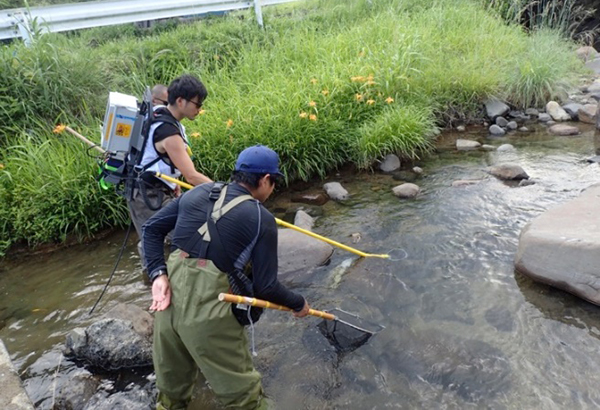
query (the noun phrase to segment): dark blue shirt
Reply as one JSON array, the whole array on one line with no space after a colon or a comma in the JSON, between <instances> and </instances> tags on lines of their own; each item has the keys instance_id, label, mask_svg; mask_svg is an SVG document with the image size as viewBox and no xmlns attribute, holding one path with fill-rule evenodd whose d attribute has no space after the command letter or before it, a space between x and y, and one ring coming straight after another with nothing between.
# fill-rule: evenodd
<instances>
[{"instance_id":1,"label":"dark blue shirt","mask_svg":"<svg viewBox=\"0 0 600 410\"><path fill-rule=\"evenodd\" d=\"M251 253L252 279L255 297L283 305L298 311L304 306L304 297L287 289L278 281L277 274L278 267L277 248L277 228L274 216L263 206L253 200L242 202L220 218L217 223L218 232L222 243L227 252L223 252L216 246L209 245L206 258L212 261L224 273L233 262L233 258L241 254L258 235L257 241ZM194 188L167 205L147 221L142 227L144 254L150 276L159 269L166 269L163 243L168 233L173 230L172 247L183 250L192 257L199 257L199 248L191 238L197 237L197 231L206 221L206 214L209 203L209 192L215 183L206 183ZM247 189L235 183L230 183L228 187L225 204L237 196L251 194Z\"/></svg>"}]
</instances>

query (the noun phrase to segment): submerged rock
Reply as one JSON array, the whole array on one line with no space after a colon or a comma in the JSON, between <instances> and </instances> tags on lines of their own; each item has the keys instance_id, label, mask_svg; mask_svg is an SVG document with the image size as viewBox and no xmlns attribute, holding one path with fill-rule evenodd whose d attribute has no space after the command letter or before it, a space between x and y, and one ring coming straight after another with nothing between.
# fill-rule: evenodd
<instances>
[{"instance_id":1,"label":"submerged rock","mask_svg":"<svg viewBox=\"0 0 600 410\"><path fill-rule=\"evenodd\" d=\"M457 139L456 142L456 148L459 150L470 150L475 149L481 146L480 142L470 140L462 139Z\"/></svg>"},{"instance_id":2,"label":"submerged rock","mask_svg":"<svg viewBox=\"0 0 600 410\"><path fill-rule=\"evenodd\" d=\"M488 172L500 179L507 180L520 180L529 178L528 174L525 172L521 166L514 164L500 164L502 165L493 166L488 168Z\"/></svg>"},{"instance_id":3,"label":"submerged rock","mask_svg":"<svg viewBox=\"0 0 600 410\"><path fill-rule=\"evenodd\" d=\"M342 200L348 199L349 195L347 190L343 188L339 182L330 182L323 185L323 187L327 193L330 198L337 201Z\"/></svg>"},{"instance_id":4,"label":"submerged rock","mask_svg":"<svg viewBox=\"0 0 600 410\"><path fill-rule=\"evenodd\" d=\"M410 183L406 183L395 187L392 190L395 196L402 198L413 198L417 196L420 191L420 189L418 185Z\"/></svg>"},{"instance_id":5,"label":"submerged rock","mask_svg":"<svg viewBox=\"0 0 600 410\"><path fill-rule=\"evenodd\" d=\"M289 229L280 229L278 232L278 259L279 263L278 270L279 275L285 275L303 270L306 271L325 264L329 259L334 251L331 245L302 233Z\"/></svg>"},{"instance_id":6,"label":"submerged rock","mask_svg":"<svg viewBox=\"0 0 600 410\"><path fill-rule=\"evenodd\" d=\"M546 212L531 221L521 232L515 264L517 270L535 280L563 289L600 306L600 183L587 188L579 197Z\"/></svg>"},{"instance_id":7,"label":"submerged rock","mask_svg":"<svg viewBox=\"0 0 600 410\"><path fill-rule=\"evenodd\" d=\"M578 135L580 133L578 128L577 127L564 124L554 124L556 125L552 125L549 129L549 132L555 135L564 136Z\"/></svg>"}]
</instances>

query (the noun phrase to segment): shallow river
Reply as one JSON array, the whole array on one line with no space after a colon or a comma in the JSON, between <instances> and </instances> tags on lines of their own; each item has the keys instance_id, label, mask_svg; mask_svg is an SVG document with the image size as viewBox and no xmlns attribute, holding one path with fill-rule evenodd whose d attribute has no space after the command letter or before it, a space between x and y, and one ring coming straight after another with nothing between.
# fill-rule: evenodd
<instances>
[{"instance_id":1,"label":"shallow river","mask_svg":"<svg viewBox=\"0 0 600 410\"><path fill-rule=\"evenodd\" d=\"M417 164L425 170L416 182L423 190L416 200L398 200L390 189L400 183L390 175L343 172L329 176L328 180L341 182L352 195L346 205L331 201L318 209L306 207L318 215L315 232L371 253L391 253L396 260L357 259L347 252L336 250L329 265L283 279L285 283L305 295L315 309L340 307L386 327L365 345L350 353L338 354L317 330L317 318L295 319L282 312L267 312L255 330L256 364L263 375L264 387L279 409L335 409L432 408L552 409L600 407L600 308L558 290L535 283L515 272L513 263L520 232L527 222L551 207L577 196L585 187L600 181L600 166L584 161L597 153L600 143L592 128L581 128L586 132L576 137L552 137L541 128L534 133L489 139L477 133L459 136L498 146L509 142L518 149L514 152L455 151L454 142L458 135L445 133L435 154ZM70 376L83 370L61 354L66 333L75 327L88 325L119 301L149 307L149 288L142 278L134 240L130 240L112 285L92 317L87 314L104 286L119 251L124 232L118 232L104 240L50 254L4 263L0 270L0 337L5 343L31 397L39 408L49 409L56 391ZM149 369L126 373L101 375L105 394L151 385L153 379ZM523 187L502 182L484 172L486 166L506 162L519 163L537 184ZM280 217L299 206L289 201L292 191L281 193L267 204ZM210 392L199 382L193 409L218 409ZM478 184L462 187L450 186L457 179L478 179ZM316 181L303 188L311 193L324 182ZM353 233L360 233L360 242L352 244Z\"/></svg>"}]
</instances>

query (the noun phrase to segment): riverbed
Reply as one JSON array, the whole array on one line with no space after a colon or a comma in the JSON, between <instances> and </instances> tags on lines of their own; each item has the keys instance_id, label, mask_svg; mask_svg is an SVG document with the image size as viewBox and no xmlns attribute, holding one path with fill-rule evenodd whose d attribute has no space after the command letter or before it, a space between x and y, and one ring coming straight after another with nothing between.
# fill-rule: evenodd
<instances>
[{"instance_id":1,"label":"riverbed","mask_svg":"<svg viewBox=\"0 0 600 410\"><path fill-rule=\"evenodd\" d=\"M282 312L267 312L255 328L256 365L263 375L264 387L278 409L484 408L503 409L530 409L599 408L600 359L600 308L566 293L531 281L513 270L520 230L533 218L552 207L577 196L585 187L600 181L600 165L586 161L600 150L600 141L592 127L578 124L583 133L574 137L550 136L543 125L530 132L492 138L479 129L464 133L444 133L431 156L415 162L424 172L413 181L423 190L416 199L400 200L390 190L408 176L345 170L330 174L326 181L313 181L276 194L266 205L279 217L286 219L300 205L289 200L297 192L315 192L324 182L338 181L350 192L350 199L343 203L331 201L322 206L303 207L317 217L314 231L367 252L393 254L393 260L361 259L337 248L329 265L283 278L284 283L305 296L314 308L327 310L338 307L385 327L365 345L350 353L338 353L317 330L317 318L296 319ZM110 275L125 232L116 232L101 241L5 263L0 269L0 335L24 381L27 392L39 409L50 409L58 389L83 368L61 355L66 333L76 327L87 326L117 303L131 303L147 309L150 302L149 284L143 278L134 238L130 239L112 283L93 316L88 314ZM102 389L107 396L123 390L151 389L153 379L150 368L119 374L99 374ZM509 162L521 165L536 184L525 186L503 182L484 172L487 166ZM456 138L473 139L496 147L510 142L516 151L456 151ZM218 409L209 390L200 381L192 409ZM455 180L477 180L473 185L452 187Z\"/></svg>"}]
</instances>

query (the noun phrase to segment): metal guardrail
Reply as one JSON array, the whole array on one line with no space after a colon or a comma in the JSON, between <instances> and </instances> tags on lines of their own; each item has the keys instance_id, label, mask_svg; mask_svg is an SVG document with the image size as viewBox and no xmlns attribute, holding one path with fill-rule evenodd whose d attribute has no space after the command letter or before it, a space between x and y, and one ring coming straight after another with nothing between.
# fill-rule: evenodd
<instances>
[{"instance_id":1,"label":"metal guardrail","mask_svg":"<svg viewBox=\"0 0 600 410\"><path fill-rule=\"evenodd\" d=\"M0 10L0 39L23 38L26 43L30 42L33 31L37 28L44 32L57 32L112 25L177 17L199 15L217 12L230 11L254 7L258 24L262 26L262 14L261 7L290 2L298 0L111 0L69 4L41 7Z\"/></svg>"}]
</instances>

